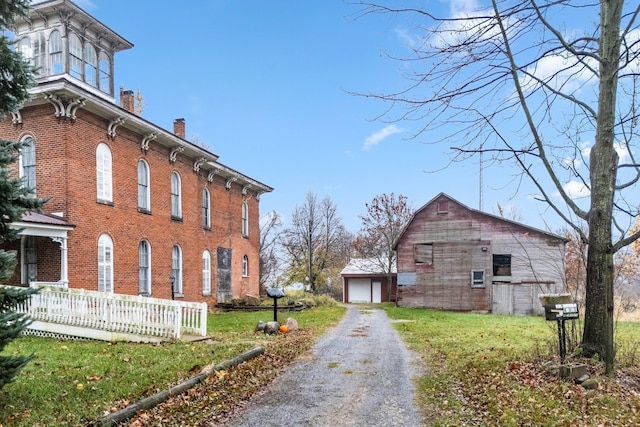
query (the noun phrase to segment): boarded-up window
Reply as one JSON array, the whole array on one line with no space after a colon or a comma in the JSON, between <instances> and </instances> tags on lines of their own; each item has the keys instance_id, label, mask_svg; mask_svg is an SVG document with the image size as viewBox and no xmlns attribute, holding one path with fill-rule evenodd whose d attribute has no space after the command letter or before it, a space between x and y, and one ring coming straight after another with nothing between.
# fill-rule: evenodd
<instances>
[{"instance_id":1,"label":"boarded-up window","mask_svg":"<svg viewBox=\"0 0 640 427\"><path fill-rule=\"evenodd\" d=\"M477 270L471 272L471 287L474 288L483 288L485 287L484 274L484 270Z\"/></svg>"},{"instance_id":2,"label":"boarded-up window","mask_svg":"<svg viewBox=\"0 0 640 427\"><path fill-rule=\"evenodd\" d=\"M433 244L429 243L427 244L416 244L414 248L415 258L415 262L422 264L433 264Z\"/></svg>"},{"instance_id":3,"label":"boarded-up window","mask_svg":"<svg viewBox=\"0 0 640 427\"><path fill-rule=\"evenodd\" d=\"M511 276L511 254L493 254L493 276Z\"/></svg>"},{"instance_id":4,"label":"boarded-up window","mask_svg":"<svg viewBox=\"0 0 640 427\"><path fill-rule=\"evenodd\" d=\"M441 201L437 202L437 213L440 214L445 214L449 212L449 202L447 201Z\"/></svg>"}]
</instances>

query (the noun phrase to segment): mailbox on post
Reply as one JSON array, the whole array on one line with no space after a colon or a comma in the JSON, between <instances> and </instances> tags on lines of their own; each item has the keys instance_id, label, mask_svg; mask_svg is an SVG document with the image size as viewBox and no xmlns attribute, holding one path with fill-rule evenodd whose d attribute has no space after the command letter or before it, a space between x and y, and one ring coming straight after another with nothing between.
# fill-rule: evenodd
<instances>
[{"instance_id":1,"label":"mailbox on post","mask_svg":"<svg viewBox=\"0 0 640 427\"><path fill-rule=\"evenodd\" d=\"M273 298L274 302L274 321L277 322L277 300L285 296L284 292L279 288L268 288L267 291L267 295L272 298Z\"/></svg>"},{"instance_id":2,"label":"mailbox on post","mask_svg":"<svg viewBox=\"0 0 640 427\"><path fill-rule=\"evenodd\" d=\"M566 337L565 320L574 320L579 318L579 312L577 303L562 303L560 304L548 304L544 305L545 311L545 319L549 321L557 321L558 327L559 346L561 361L563 364L566 354Z\"/></svg>"}]
</instances>

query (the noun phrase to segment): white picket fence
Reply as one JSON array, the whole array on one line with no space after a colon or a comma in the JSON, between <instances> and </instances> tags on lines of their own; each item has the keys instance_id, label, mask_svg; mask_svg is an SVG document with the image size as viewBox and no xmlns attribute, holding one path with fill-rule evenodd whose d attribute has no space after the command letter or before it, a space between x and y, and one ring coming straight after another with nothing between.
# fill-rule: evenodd
<instances>
[{"instance_id":1,"label":"white picket fence","mask_svg":"<svg viewBox=\"0 0 640 427\"><path fill-rule=\"evenodd\" d=\"M179 339L184 335L206 336L207 316L207 304L203 303L176 301L140 296L107 293L37 284L40 291L19 307L18 311L28 314L33 321L29 328L42 328L43 323L64 325L76 335L83 330L109 331L112 337L143 336L164 339ZM89 338L97 337L95 333L87 333ZM58 326L57 331L62 330Z\"/></svg>"}]
</instances>

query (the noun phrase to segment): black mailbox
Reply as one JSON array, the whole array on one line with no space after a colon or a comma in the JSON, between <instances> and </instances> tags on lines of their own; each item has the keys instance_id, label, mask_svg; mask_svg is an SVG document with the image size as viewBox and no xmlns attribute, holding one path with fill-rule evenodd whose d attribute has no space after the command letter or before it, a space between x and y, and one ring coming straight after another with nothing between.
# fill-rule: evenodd
<instances>
[{"instance_id":1,"label":"black mailbox","mask_svg":"<svg viewBox=\"0 0 640 427\"><path fill-rule=\"evenodd\" d=\"M552 321L567 320L575 319L579 318L579 313L577 303L567 303L563 304L549 304L544 306L545 310L545 316L546 320Z\"/></svg>"}]
</instances>

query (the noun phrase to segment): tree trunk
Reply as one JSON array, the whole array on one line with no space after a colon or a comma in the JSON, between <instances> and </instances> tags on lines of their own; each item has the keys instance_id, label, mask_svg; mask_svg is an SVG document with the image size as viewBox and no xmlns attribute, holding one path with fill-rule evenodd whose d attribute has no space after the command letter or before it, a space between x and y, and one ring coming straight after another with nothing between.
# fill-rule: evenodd
<instances>
[{"instance_id":1,"label":"tree trunk","mask_svg":"<svg viewBox=\"0 0 640 427\"><path fill-rule=\"evenodd\" d=\"M606 374L612 374L614 361L613 334L613 261L612 236L613 204L617 171L617 155L614 148L614 126L620 43L620 23L623 0L601 0L601 32L599 49L600 63L599 69L600 79L596 139L590 158L591 204L589 214L589 243L587 261L587 272L585 322L583 337L583 349L586 357L597 353L606 360Z\"/></svg>"}]
</instances>

